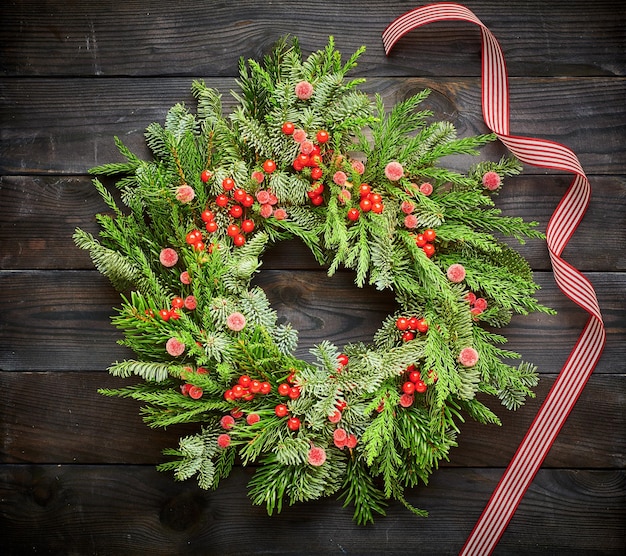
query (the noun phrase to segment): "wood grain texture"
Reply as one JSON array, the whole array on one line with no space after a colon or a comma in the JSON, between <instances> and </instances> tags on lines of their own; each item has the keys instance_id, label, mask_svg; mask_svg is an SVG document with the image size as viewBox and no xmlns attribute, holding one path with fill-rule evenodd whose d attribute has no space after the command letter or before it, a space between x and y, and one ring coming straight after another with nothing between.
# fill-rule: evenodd
<instances>
[{"instance_id":1,"label":"wood grain texture","mask_svg":"<svg viewBox=\"0 0 626 556\"><path fill-rule=\"evenodd\" d=\"M115 306L119 306L120 298L104 277L93 271L63 271L51 272L13 271L0 274L0 283L5 305L0 315L0 369L10 371L74 370L105 370L114 360L131 357L131 351L114 343L122 337L108 322ZM342 271L330 279L323 270L266 270L255 277L255 283L263 287L281 321L290 322L299 332L300 340L296 355L311 360L309 349L325 338L341 346L350 342L369 341L384 319L394 309L392 292L379 292L370 287L360 290L353 285L353 274ZM542 287L536 298L558 311L557 315L534 314L529 316L516 316L506 330L507 346L538 366L542 372L551 373L560 369L586 320L586 313L559 292L550 273L536 273L536 280ZM596 373L623 373L625 369L623 339L626 328L626 317L622 309L626 295L626 273L594 273L592 279L602 307L607 325L613 333L609 336L607 350L597 368Z\"/></svg>"},{"instance_id":2,"label":"wood grain texture","mask_svg":"<svg viewBox=\"0 0 626 556\"><path fill-rule=\"evenodd\" d=\"M559 310L556 316L519 317L504 331L512 348L541 368L537 397L516 412L497 411L503 420L502 428L464 423L452 459L434 474L428 487L409 492L409 501L430 511L429 519L417 519L396 503L374 526L355 527L350 512L333 500L294 506L273 517L249 503L245 487L254 470L238 467L217 491L203 492L191 482L180 483L154 469L164 447L172 447L187 429L150 430L141 421L136 401L100 397L96 389L126 383L105 373L111 362L132 355L119 345L109 319L120 298L70 239L76 225L96 233L94 214L105 209L86 176L90 166L118 160L113 135L145 157L143 130L180 100L194 106L188 89L193 78L202 78L221 92L228 111L239 57L261 58L287 32L298 36L304 53L323 47L331 33L345 56L362 44L368 45L355 74L367 78L366 92L380 92L388 105L430 86L428 105L438 119L451 119L462 135L485 132L480 106L480 39L477 27L459 22L439 23L410 33L385 57L379 34L395 17L421 4L405 0L302 3L297 0L216 2L8 0L0 3L0 284L3 302L0 314L0 548L1 554L143 555L348 554L352 555L457 554L585 324L586 314L557 290L543 241L531 241L518 248L536 271L541 301ZM495 555L620 555L626 553L626 253L626 3L620 0L549 2L542 0L466 0L465 4L490 28L502 45L510 77L512 133L550 139L567 145L577 153L594 189L588 212L564 253L566 260L587 273L597 291L609 338L603 357L499 543ZM300 356L324 337L338 343L368 339L394 306L391 294L355 288L347 271L329 279L300 244L286 241L268 252L257 281L267 292L277 312L300 330ZM506 214L537 220L543 230L570 182L571 176L526 166L523 175L510 180L496 201ZM504 150L496 143L482 157L500 157ZM469 161L453 158L445 165L462 170Z\"/></svg>"},{"instance_id":3,"label":"wood grain texture","mask_svg":"<svg viewBox=\"0 0 626 556\"><path fill-rule=\"evenodd\" d=\"M348 54L364 43L369 47L359 67L361 74L414 75L416 70L423 75L480 75L478 29L473 25L454 22L432 25L403 39L389 59L384 56L380 36L390 21L420 4L412 1L348 0L337 3L328 2L304 3L294 0L272 2L245 0L235 3L195 0L173 5L151 2L108 2L101 0L68 4L59 1L22 0L3 3L0 14L5 28L0 39L0 73L4 75L73 76L235 75L238 57L262 58L283 35L297 34L304 52L316 51L329 34L335 36L339 50ZM626 40L623 31L626 9L621 0L598 0L591 5L581 0L568 1L566 10L562 4L537 0L501 3L470 0L463 3L475 12L502 43L511 76L590 75L626 75L626 61L623 56Z\"/></svg>"},{"instance_id":4,"label":"wood grain texture","mask_svg":"<svg viewBox=\"0 0 626 556\"><path fill-rule=\"evenodd\" d=\"M351 521L351 511L332 499L285 508L281 514L269 518L262 507L252 507L244 489L254 471L239 468L216 491L204 492L188 483L177 484L150 468L133 466L8 465L0 469L0 494L7 503L2 519L6 525L3 542L7 551L87 554L220 555L246 555L355 554L359 555L454 554L465 539L503 470L499 469L441 469L427 486L408 494L408 501L431 512L428 519L418 519L397 503L389 507L385 518L368 527L356 527ZM579 470L557 471L543 469L539 472L494 554L534 554L621 555L623 522L626 518L624 495L626 475L623 470ZM601 551L596 544L599 535L603 539ZM35 524L37 535L32 534L31 524Z\"/></svg>"},{"instance_id":5,"label":"wood grain texture","mask_svg":"<svg viewBox=\"0 0 626 556\"><path fill-rule=\"evenodd\" d=\"M144 130L152 121L163 122L170 107L179 101L194 106L190 90L192 78L113 79L56 79L14 78L0 81L0 121L5 122L0 131L0 174L83 174L96 165L121 159L113 143L113 136L119 136L129 148L144 158L149 155L144 140ZM511 133L564 142L575 151L588 174L626 174L626 156L622 141L626 131L626 78L512 78L511 83ZM427 88L433 91L422 107L432 110L436 119L451 120L461 137L488 131L482 120L480 102L480 80L476 78L439 78L435 79L372 77L360 88L367 93L380 93L387 107ZM231 111L234 101L228 92L237 88L234 79L205 78L207 85L221 91L225 113ZM483 149L482 157L498 158L506 152L498 142ZM468 166L467 157L447 157L446 164L449 168L462 170ZM544 173L536 168L528 167L527 174Z\"/></svg>"},{"instance_id":6,"label":"wood grain texture","mask_svg":"<svg viewBox=\"0 0 626 556\"><path fill-rule=\"evenodd\" d=\"M49 372L0 372L0 391L5 392L4 401L0 408L0 422L5 426L0 449L0 463L46 463L52 461L62 464L132 464L153 465L168 460L161 453L162 449L178 446L178 437L198 432L198 424L148 430L140 419L138 402L126 399L104 397L98 393L98 388L116 388L136 382L112 377L103 372ZM626 423L623 407L626 396L626 375L598 374L593 377L548 456L544 467L582 469L623 467L626 462L626 439L623 433ZM480 398L502 418L502 426L480 424L470 420L460 425L459 446L452 450L450 463L442 462L442 467L502 467L507 464L554 381L555 375L543 374L535 396L516 412L506 411L495 398ZM589 435L588 415L595 414L594 434ZM102 415L106 415L106 428L102 421Z\"/></svg>"}]
</instances>

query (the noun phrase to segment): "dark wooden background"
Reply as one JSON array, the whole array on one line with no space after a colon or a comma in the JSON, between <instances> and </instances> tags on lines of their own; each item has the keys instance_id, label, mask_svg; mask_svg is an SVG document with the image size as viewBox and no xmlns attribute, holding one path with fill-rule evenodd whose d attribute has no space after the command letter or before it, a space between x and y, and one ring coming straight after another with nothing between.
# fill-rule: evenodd
<instances>
[{"instance_id":1,"label":"dark wooden background","mask_svg":"<svg viewBox=\"0 0 626 556\"><path fill-rule=\"evenodd\" d=\"M365 43L368 49L356 73L369 79L365 89L382 93L389 104L428 86L434 90L428 102L439 118L451 118L462 134L485 131L480 112L480 41L478 29L465 23L437 24L409 34L387 59L379 36L390 21L420 3L412 1L167 1L3 1L0 7L0 389L0 553L5 554L139 555L212 554L454 554L460 549L579 334L587 315L557 290L543 243L532 241L521 249L536 271L541 301L558 309L558 315L516 318L506 332L511 346L542 369L537 399L514 414L500 410L504 427L465 425L451 462L435 473L429 486L408 493L410 501L431 512L429 519L418 519L396 504L372 527L353 526L351 513L334 500L292 507L271 518L247 499L245 485L252 471L240 468L214 493L154 471L164 448L176 445L180 430L152 431L142 424L135 401L102 398L96 388L122 385L105 371L110 363L127 355L109 321L118 295L93 268L87 254L74 248L71 236L76 225L95 232L94 213L104 209L86 174L89 167L118 159L111 137L118 135L134 150L144 153L143 129L179 100L191 102L189 87L193 78L203 78L225 94L234 87L238 57L262 57L280 35L297 34L306 53L324 47L330 33L346 56ZM566 259L589 275L597 292L608 330L608 345L596 370L498 546L496 554L622 554L626 553L625 322L626 260L626 9L622 1L471 0L466 3L499 38L511 74L512 132L560 141L576 151L594 187L588 215L565 251ZM348 272L329 279L296 244L283 244L267 256L259 280L281 315L301 331L301 355L323 337L338 343L368 339L391 308L391 297L371 290L357 291ZM539 220L543 228L571 179L528 166L523 176L509 180L497 203L508 213ZM503 149L494 146L487 154L500 157Z\"/></svg>"}]
</instances>

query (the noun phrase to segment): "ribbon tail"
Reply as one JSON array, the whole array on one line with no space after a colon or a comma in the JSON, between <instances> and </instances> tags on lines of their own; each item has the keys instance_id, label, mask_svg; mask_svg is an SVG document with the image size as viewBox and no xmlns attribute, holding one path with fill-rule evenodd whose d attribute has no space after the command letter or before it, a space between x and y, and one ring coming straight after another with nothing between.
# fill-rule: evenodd
<instances>
[{"instance_id":1,"label":"ribbon tail","mask_svg":"<svg viewBox=\"0 0 626 556\"><path fill-rule=\"evenodd\" d=\"M561 291L589 314L589 318L568 358L460 553L465 556L482 556L492 553L544 460L601 356L606 340L606 334L599 305L593 286L585 276L562 258L561 254L583 217L590 200L591 187L575 154L563 145L542 139L514 136L509 132L509 92L508 77L503 53L496 39L486 26L467 8L455 3L437 3L414 9L397 18L383 32L383 45L387 55L402 36L418 27L435 22L455 20L472 23L480 27L481 33L482 110L485 123L512 153L522 161L535 166L574 173L574 179L552 215L546 231L546 241L551 259L555 279Z\"/></svg>"}]
</instances>

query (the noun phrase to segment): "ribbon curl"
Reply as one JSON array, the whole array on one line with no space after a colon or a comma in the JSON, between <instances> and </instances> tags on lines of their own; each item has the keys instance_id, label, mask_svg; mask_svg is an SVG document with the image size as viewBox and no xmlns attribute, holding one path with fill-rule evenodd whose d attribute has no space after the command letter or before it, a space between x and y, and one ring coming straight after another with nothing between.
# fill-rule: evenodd
<instances>
[{"instance_id":1,"label":"ribbon curl","mask_svg":"<svg viewBox=\"0 0 626 556\"><path fill-rule=\"evenodd\" d=\"M437 3L414 9L395 19L385 30L382 36L384 48L387 55L402 36L418 27L431 23L451 20L469 22L479 26L481 33L481 79L483 120L504 145L521 161L534 166L573 173L573 181L552 214L546 230L546 239L556 283L564 294L588 313L589 317L574 347L492 495L460 553L464 556L480 556L492 553L544 460L601 356L606 340L606 333L594 288L584 275L560 256L582 219L590 201L591 186L576 155L568 148L558 143L542 139L511 135L509 128L509 91L507 70L501 47L492 33L467 7L454 3Z\"/></svg>"}]
</instances>

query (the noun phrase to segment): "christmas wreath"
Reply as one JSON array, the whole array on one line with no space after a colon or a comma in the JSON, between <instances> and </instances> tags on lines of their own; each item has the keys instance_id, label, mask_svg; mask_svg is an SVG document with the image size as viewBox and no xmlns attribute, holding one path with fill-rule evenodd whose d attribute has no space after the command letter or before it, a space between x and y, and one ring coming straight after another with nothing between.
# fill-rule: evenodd
<instances>
[{"instance_id":1,"label":"christmas wreath","mask_svg":"<svg viewBox=\"0 0 626 556\"><path fill-rule=\"evenodd\" d=\"M451 122L433 121L431 112L419 109L427 90L386 109L379 95L372 98L357 88L363 79L346 79L364 48L344 62L331 37L326 48L303 58L297 40L282 40L263 62L241 60L235 111L224 116L219 92L196 80L191 88L198 105L195 113L180 103L169 110L163 126L153 122L145 133L154 160L144 162L116 138L124 162L101 165L91 171L96 176L116 176L121 203L97 177L93 182L110 210L98 216L99 238L77 228L74 238L79 247L88 250L97 269L121 292L121 306L112 320L137 358L112 364L112 375L144 379L127 386L101 393L140 400L144 420L152 428L199 422L198 433L181 438L179 447L163 451L173 458L158 466L182 480L195 476L201 488L215 488L237 462L256 465L248 490L253 503L265 505L270 515L289 504L335 494L354 507L354 520L364 525L393 498L421 516L426 514L405 501L404 490L426 481L441 459L447 459L465 414L482 423L500 423L495 413L476 397L480 393L497 397L508 410L520 407L538 381L534 365L510 363L521 356L502 347L507 340L493 330L506 325L514 314L551 311L533 297L538 288L527 262L501 238L543 238L535 223L502 215L492 202L505 177L520 173L520 163L513 158L475 163L464 175L439 165L444 156L473 154L496 137L490 134L459 138ZM312 349L309 361L296 358L297 331L279 321L263 290L252 282L267 248L290 237L301 240L331 275L340 268L354 270L355 285L393 290L397 305L368 344L358 343L339 348L325 340Z\"/></svg>"}]
</instances>

